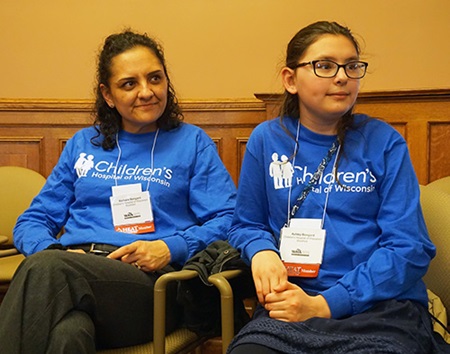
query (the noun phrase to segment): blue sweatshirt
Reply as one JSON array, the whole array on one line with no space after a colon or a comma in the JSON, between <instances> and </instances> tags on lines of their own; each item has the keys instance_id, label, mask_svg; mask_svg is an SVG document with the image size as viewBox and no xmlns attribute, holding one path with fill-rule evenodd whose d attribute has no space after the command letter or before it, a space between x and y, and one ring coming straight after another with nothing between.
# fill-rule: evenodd
<instances>
[{"instance_id":1,"label":"blue sweatshirt","mask_svg":"<svg viewBox=\"0 0 450 354\"><path fill-rule=\"evenodd\" d=\"M213 241L226 238L235 204L235 186L219 157L214 143L202 129L182 122L180 127L169 131L159 130L152 155L155 133L133 134L121 131L118 136L121 153L120 160L118 147L108 151L91 143L91 138L97 134L93 127L82 129L69 140L40 194L34 199L30 207L19 218L14 230L14 241L17 248L26 256L45 249L51 244L60 243L64 246L87 243L103 243L120 246L139 240L164 240L170 249L172 262L182 264L197 252ZM149 189L156 232L138 235L116 232L113 225L110 203L111 187L115 185L115 176L119 185L138 183L142 184L142 191ZM80 157L89 163L77 170ZM64 225L64 234L56 240L57 234ZM148 185L150 176L153 157L153 174Z\"/></svg>"},{"instance_id":2,"label":"blue sweatshirt","mask_svg":"<svg viewBox=\"0 0 450 354\"><path fill-rule=\"evenodd\" d=\"M386 123L358 114L355 118L355 128L347 132L341 160L338 164L339 179L342 185L334 182L332 171L335 155L327 166L318 182L294 216L296 218L322 218L324 210L327 187L331 187L324 222L326 237L323 259L317 278L290 278L291 282L298 284L302 289L311 294L322 294L328 302L333 318L339 318L363 312L378 302L388 299L410 299L427 306L426 287L421 279L435 254L435 248L428 236L420 205L418 181L411 163L406 143L400 134ZM288 207L289 182L292 182L291 207L337 137L320 135L300 126L299 149L293 166L291 158L294 152L298 119L284 118L283 122L291 136L283 129L278 118L261 124L254 130L248 142L240 176L237 204L229 235L230 243L242 253L245 260L249 262L256 253L263 250L278 251L279 233L287 219Z\"/></svg>"}]
</instances>

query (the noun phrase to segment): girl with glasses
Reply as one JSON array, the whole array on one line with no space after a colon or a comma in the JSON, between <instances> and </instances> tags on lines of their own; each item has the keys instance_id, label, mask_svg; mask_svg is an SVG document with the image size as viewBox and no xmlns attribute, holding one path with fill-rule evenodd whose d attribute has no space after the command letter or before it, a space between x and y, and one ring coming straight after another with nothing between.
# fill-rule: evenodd
<instances>
[{"instance_id":1,"label":"girl with glasses","mask_svg":"<svg viewBox=\"0 0 450 354\"><path fill-rule=\"evenodd\" d=\"M322 21L311 24L299 31L288 44L285 67L280 72L285 91L280 117L263 123L255 129L249 140L240 175L237 204L229 237L230 242L250 264L259 302L252 321L241 330L229 347L231 354L245 353L430 353L435 342L429 314L426 287L422 279L436 250L428 236L419 201L419 186L404 139L396 130L382 121L352 112L368 64L360 59L360 48L351 31L338 23ZM281 183L274 183L272 171L277 168ZM287 170L289 182L282 176Z\"/></svg>"}]
</instances>

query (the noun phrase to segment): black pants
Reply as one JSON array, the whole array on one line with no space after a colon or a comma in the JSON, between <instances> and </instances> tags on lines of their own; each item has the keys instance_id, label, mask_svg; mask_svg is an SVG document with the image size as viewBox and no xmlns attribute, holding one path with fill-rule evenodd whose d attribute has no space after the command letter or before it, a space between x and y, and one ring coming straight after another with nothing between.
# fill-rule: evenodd
<instances>
[{"instance_id":1,"label":"black pants","mask_svg":"<svg viewBox=\"0 0 450 354\"><path fill-rule=\"evenodd\" d=\"M108 348L121 347L144 343L153 340L153 289L155 281L163 272L145 273L128 264L96 255L75 253L56 250L46 250L26 258L17 271L0 308L0 333L1 353L6 354L31 353L95 353L96 348ZM168 333L177 325L180 312L176 303L176 283L168 288L166 327Z\"/></svg>"},{"instance_id":2,"label":"black pants","mask_svg":"<svg viewBox=\"0 0 450 354\"><path fill-rule=\"evenodd\" d=\"M283 322L269 318L267 311L261 307L257 308L253 319L236 336L228 349L228 353L232 354L249 353L273 353L304 354L315 353L319 354L353 353L376 354L385 353L408 354L448 353L449 347L437 333L433 333L429 314L426 308L410 301L404 301L389 300L380 303L370 310L363 313L342 319L335 319L313 318L303 322Z\"/></svg>"}]
</instances>

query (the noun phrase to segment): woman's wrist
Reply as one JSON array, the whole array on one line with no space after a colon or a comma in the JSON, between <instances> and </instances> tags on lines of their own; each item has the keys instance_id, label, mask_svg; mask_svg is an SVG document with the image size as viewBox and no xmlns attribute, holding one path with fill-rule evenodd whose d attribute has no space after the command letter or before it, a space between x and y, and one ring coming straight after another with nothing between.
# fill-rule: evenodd
<instances>
[{"instance_id":1,"label":"woman's wrist","mask_svg":"<svg viewBox=\"0 0 450 354\"><path fill-rule=\"evenodd\" d=\"M315 300L318 317L325 318L331 318L331 312L327 302L325 298L321 295L314 296Z\"/></svg>"}]
</instances>

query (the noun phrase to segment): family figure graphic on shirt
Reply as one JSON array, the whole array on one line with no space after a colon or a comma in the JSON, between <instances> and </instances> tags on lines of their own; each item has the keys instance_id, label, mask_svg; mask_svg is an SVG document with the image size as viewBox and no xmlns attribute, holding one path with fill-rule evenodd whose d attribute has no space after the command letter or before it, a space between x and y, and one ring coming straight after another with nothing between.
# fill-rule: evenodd
<instances>
[{"instance_id":1,"label":"family figure graphic on shirt","mask_svg":"<svg viewBox=\"0 0 450 354\"><path fill-rule=\"evenodd\" d=\"M278 160L279 155L275 152L272 155L272 161L269 167L269 175L273 178L274 184L274 189L288 188L292 186L292 180L294 173L294 169L291 163L286 155L281 155L281 161Z\"/></svg>"},{"instance_id":2,"label":"family figure graphic on shirt","mask_svg":"<svg viewBox=\"0 0 450 354\"><path fill-rule=\"evenodd\" d=\"M94 167L93 155L91 155L85 156L88 154L84 153L80 153L79 157L76 162L74 167L77 173L78 177L86 177L88 171Z\"/></svg>"}]
</instances>

